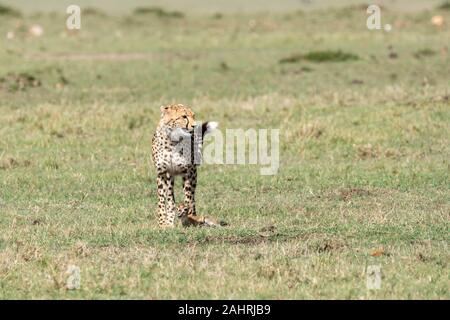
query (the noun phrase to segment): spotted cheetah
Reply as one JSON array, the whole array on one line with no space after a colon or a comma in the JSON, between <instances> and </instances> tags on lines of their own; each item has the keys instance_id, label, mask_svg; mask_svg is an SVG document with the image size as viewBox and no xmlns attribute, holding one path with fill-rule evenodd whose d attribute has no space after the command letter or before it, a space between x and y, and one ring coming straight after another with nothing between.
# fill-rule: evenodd
<instances>
[{"instance_id":1,"label":"spotted cheetah","mask_svg":"<svg viewBox=\"0 0 450 320\"><path fill-rule=\"evenodd\" d=\"M201 162L201 150L203 138L206 134L218 127L216 122L208 122L204 123L200 126L195 123L195 116L191 109L181 104L172 104L174 105L161 106L161 118L152 140L152 150L153 160L156 167L157 177L158 209L158 222L160 227L165 228L170 228L175 226L175 216L179 216L184 226L194 225L207 226L216 226L219 224L208 218L196 215L195 201L195 193L197 182L197 167ZM176 207L174 192L174 178L179 175L183 176L184 202Z\"/></svg>"}]
</instances>

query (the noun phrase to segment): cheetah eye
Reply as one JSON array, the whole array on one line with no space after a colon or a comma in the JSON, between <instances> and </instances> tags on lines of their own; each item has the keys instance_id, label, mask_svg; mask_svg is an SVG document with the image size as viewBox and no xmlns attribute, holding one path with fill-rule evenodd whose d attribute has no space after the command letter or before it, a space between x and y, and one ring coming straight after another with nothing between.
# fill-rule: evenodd
<instances>
[{"instance_id":1,"label":"cheetah eye","mask_svg":"<svg viewBox=\"0 0 450 320\"><path fill-rule=\"evenodd\" d=\"M185 119L189 118L185 115L182 117Z\"/></svg>"}]
</instances>

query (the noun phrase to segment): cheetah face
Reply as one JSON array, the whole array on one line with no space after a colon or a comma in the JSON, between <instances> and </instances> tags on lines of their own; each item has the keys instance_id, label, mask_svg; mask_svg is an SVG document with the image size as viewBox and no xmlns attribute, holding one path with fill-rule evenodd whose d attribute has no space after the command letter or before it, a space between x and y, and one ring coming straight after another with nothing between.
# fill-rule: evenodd
<instances>
[{"instance_id":1,"label":"cheetah face","mask_svg":"<svg viewBox=\"0 0 450 320\"><path fill-rule=\"evenodd\" d=\"M187 133L192 133L194 129L195 123L195 116L191 109L181 104L177 104L175 105L161 106L161 119L164 125L172 129L176 129L177 128L181 129Z\"/></svg>"}]
</instances>

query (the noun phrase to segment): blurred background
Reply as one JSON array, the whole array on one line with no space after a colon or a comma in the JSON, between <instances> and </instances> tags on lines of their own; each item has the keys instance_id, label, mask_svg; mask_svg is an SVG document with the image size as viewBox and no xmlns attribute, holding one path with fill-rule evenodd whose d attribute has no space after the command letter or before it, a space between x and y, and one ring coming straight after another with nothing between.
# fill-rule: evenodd
<instances>
[{"instance_id":1,"label":"blurred background","mask_svg":"<svg viewBox=\"0 0 450 320\"><path fill-rule=\"evenodd\" d=\"M216 12L233 13L237 13L262 12L266 11L275 12L286 12L298 10L304 10L321 9L333 7L339 7L351 5L367 5L371 4L388 5L392 8L407 11L413 11L427 9L431 9L443 2L438 0L380 0L376 1L354 0L281 0L275 1L253 0L248 0L244 1L234 0L223 1L219 0L183 0L131 0L127 1L113 0L99 0L95 1L83 0L74 1L64 0L50 0L38 1L16 0L5 0L1 2L3 3L16 6L25 12L45 11L58 11L72 4L76 4L82 7L90 6L94 6L110 13L124 13L136 7L149 6L155 6L171 10L175 9L187 12L195 12L212 13Z\"/></svg>"}]
</instances>

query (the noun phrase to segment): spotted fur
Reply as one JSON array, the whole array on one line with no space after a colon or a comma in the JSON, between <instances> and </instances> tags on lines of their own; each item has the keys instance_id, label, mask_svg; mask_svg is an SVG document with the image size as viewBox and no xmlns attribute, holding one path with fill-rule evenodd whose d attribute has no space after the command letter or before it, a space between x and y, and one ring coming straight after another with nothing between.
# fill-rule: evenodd
<instances>
[{"instance_id":1,"label":"spotted fur","mask_svg":"<svg viewBox=\"0 0 450 320\"><path fill-rule=\"evenodd\" d=\"M193 225L198 225L213 226L218 225L212 220L201 216L197 216L195 204L195 192L197 184L197 170L201 157L202 137L218 125L214 122L209 122L203 123L201 127L195 125L195 116L191 109L181 104L161 106L161 118L152 141L152 150L153 160L156 167L157 177L158 207L158 222L161 227L174 227L176 215L180 217L184 226ZM174 191L174 179L179 175L183 178L184 202L176 207ZM196 139L193 138L197 135Z\"/></svg>"}]
</instances>

